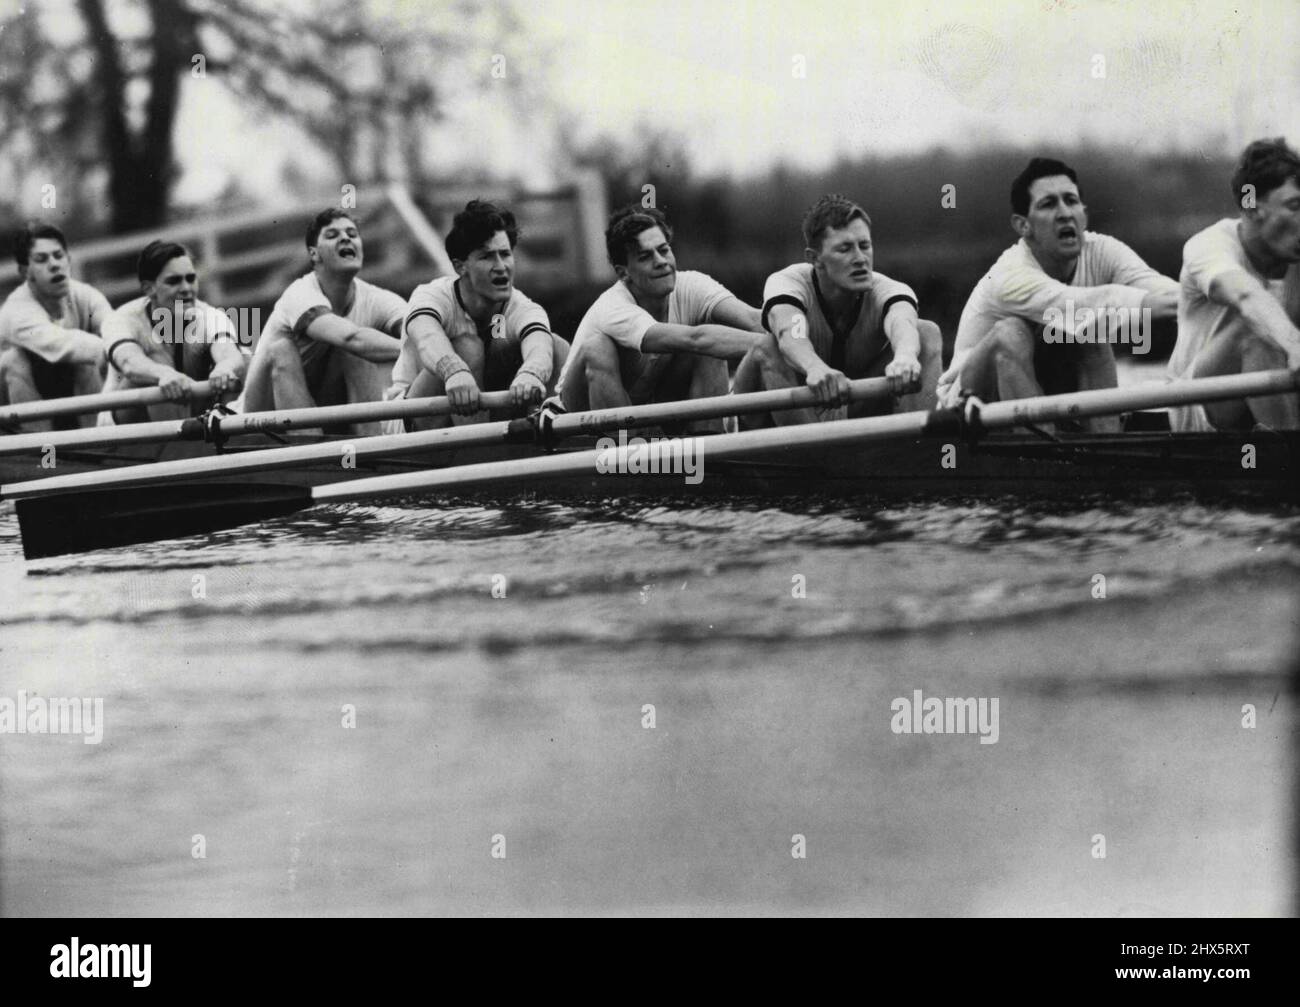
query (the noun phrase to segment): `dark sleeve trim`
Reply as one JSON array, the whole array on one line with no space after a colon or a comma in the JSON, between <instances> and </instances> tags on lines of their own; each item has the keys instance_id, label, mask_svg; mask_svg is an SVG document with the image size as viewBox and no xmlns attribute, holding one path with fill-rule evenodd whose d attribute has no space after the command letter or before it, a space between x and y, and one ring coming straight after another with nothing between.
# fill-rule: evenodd
<instances>
[{"instance_id":1,"label":"dark sleeve trim","mask_svg":"<svg viewBox=\"0 0 1300 1007\"><path fill-rule=\"evenodd\" d=\"M880 316L882 328L886 317L891 307L896 303L901 302L911 304L915 310L919 313L919 305L915 298L909 295L903 294L897 294L888 299L882 307Z\"/></svg>"},{"instance_id":2,"label":"dark sleeve trim","mask_svg":"<svg viewBox=\"0 0 1300 1007\"><path fill-rule=\"evenodd\" d=\"M110 364L120 371L121 370L116 364L113 359L114 353L118 347L126 343L130 343L140 345L134 339L127 337L122 337L110 344L106 352L106 356Z\"/></svg>"},{"instance_id":3,"label":"dark sleeve trim","mask_svg":"<svg viewBox=\"0 0 1300 1007\"><path fill-rule=\"evenodd\" d=\"M521 342L531 333L535 331L539 331L550 335L549 327L539 322L533 322L526 326L520 333L519 337Z\"/></svg>"},{"instance_id":4,"label":"dark sleeve trim","mask_svg":"<svg viewBox=\"0 0 1300 1007\"><path fill-rule=\"evenodd\" d=\"M761 323L765 329L767 328L768 316L773 307L783 304L789 305L798 309L806 315L807 311L806 305L798 298L792 295L780 294L768 299L764 302L761 317Z\"/></svg>"},{"instance_id":5,"label":"dark sleeve trim","mask_svg":"<svg viewBox=\"0 0 1300 1007\"><path fill-rule=\"evenodd\" d=\"M312 322L323 315L332 313L330 307L323 305L316 305L304 312L293 326L292 334L296 337L300 337L304 335Z\"/></svg>"},{"instance_id":6,"label":"dark sleeve trim","mask_svg":"<svg viewBox=\"0 0 1300 1007\"><path fill-rule=\"evenodd\" d=\"M428 307L419 307L409 312L406 316L403 324L405 328L412 319L423 316L429 316L445 329L445 324L441 316L435 309Z\"/></svg>"}]
</instances>

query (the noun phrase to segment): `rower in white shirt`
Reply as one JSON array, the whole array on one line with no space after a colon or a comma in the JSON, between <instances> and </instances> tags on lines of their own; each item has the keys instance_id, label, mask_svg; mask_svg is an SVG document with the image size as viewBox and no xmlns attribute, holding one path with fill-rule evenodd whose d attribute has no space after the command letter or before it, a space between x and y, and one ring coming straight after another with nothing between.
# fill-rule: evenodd
<instances>
[{"instance_id":1,"label":"rower in white shirt","mask_svg":"<svg viewBox=\"0 0 1300 1007\"><path fill-rule=\"evenodd\" d=\"M552 333L546 311L516 288L514 251L519 235L514 214L487 201L473 200L456 217L444 243L457 273L417 286L408 303L401 349L386 398L448 396L453 412L462 422L506 417L539 402L553 390L569 350L568 342ZM453 418L441 416L386 423L385 431L431 429L449 424ZM498 411L480 411L480 391L510 391L512 408Z\"/></svg>"},{"instance_id":2,"label":"rower in white shirt","mask_svg":"<svg viewBox=\"0 0 1300 1007\"><path fill-rule=\"evenodd\" d=\"M703 272L678 270L672 247L672 230L660 210L632 205L613 212L606 230L607 255L619 279L594 302L577 327L570 353L559 378L556 393L568 410L623 408L629 405L727 395L729 382L727 360L742 362L751 353L769 388L787 387L795 383L771 335L763 331L760 312ZM723 420L698 421L690 426L697 432L722 432Z\"/></svg>"},{"instance_id":3,"label":"rower in white shirt","mask_svg":"<svg viewBox=\"0 0 1300 1007\"><path fill-rule=\"evenodd\" d=\"M763 322L777 339L785 362L818 395L819 409L791 411L791 416L774 415L775 422L807 422L933 408L942 355L942 336L936 323L918 318L918 301L911 287L874 269L875 251L869 216L860 205L842 195L832 194L820 198L803 218L802 227L806 260L769 275L764 288ZM847 404L850 379L885 376L904 383L919 382L919 389L899 398ZM753 379L756 369L745 364L736 374L736 392L756 390L763 385Z\"/></svg>"},{"instance_id":4,"label":"rower in white shirt","mask_svg":"<svg viewBox=\"0 0 1300 1007\"><path fill-rule=\"evenodd\" d=\"M1300 155L1279 138L1252 142L1241 155L1231 181L1234 198L1244 207L1239 218L1224 218L1192 237L1184 246L1179 303L1179 337L1169 363L1169 376L1176 380L1286 368L1300 372ZM1300 429L1300 392L1180 407L1171 410L1171 425L1175 431L1248 430L1257 424L1274 429Z\"/></svg>"},{"instance_id":5,"label":"rower in white shirt","mask_svg":"<svg viewBox=\"0 0 1300 1007\"><path fill-rule=\"evenodd\" d=\"M115 309L102 326L110 368L104 387L106 392L136 387L157 386L169 401L145 407L117 409L113 418L117 424L180 418L201 413L208 403L189 401L194 383L206 380L219 398L239 391L248 363L239 345L237 331L227 316L198 298L198 274L190 250L176 242L152 241L141 251L136 268L143 295Z\"/></svg>"},{"instance_id":6,"label":"rower in white shirt","mask_svg":"<svg viewBox=\"0 0 1300 1007\"><path fill-rule=\"evenodd\" d=\"M71 277L71 259L65 237L55 225L33 223L18 233L14 254L22 284L11 293L0 308L0 404L16 404L100 392L106 365L105 345L100 329L113 309L100 291ZM57 421L32 421L25 425L29 431L46 431L58 426L95 425L94 414Z\"/></svg>"},{"instance_id":7,"label":"rower in white shirt","mask_svg":"<svg viewBox=\"0 0 1300 1007\"><path fill-rule=\"evenodd\" d=\"M1148 266L1132 249L1116 238L1087 231L1087 215L1074 170L1058 160L1035 157L1013 182L1011 226L1021 239L1003 254L972 291L960 318L951 365L938 382L940 402L951 405L966 391L987 402L1118 386L1113 343L1129 341L1137 352L1149 351L1149 321L1176 315L1178 283ZM1119 430L1118 418L1100 417L1084 422L1093 433Z\"/></svg>"},{"instance_id":8,"label":"rower in white shirt","mask_svg":"<svg viewBox=\"0 0 1300 1007\"><path fill-rule=\"evenodd\" d=\"M293 409L381 400L391 381L392 365L399 355L401 328L407 305L403 297L358 278L364 263L364 247L358 225L348 211L330 207L315 216L307 230L306 243L313 270L291 283L276 303L258 341L245 381L244 410L248 412ZM379 422L352 424L352 432L365 435L380 433Z\"/></svg>"}]
</instances>

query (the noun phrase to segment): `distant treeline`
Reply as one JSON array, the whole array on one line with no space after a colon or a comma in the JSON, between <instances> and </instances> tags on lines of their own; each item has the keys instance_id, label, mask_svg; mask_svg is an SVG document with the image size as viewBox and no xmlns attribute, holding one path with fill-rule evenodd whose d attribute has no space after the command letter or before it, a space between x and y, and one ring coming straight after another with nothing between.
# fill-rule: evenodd
<instances>
[{"instance_id":1,"label":"distant treeline","mask_svg":"<svg viewBox=\"0 0 1300 1007\"><path fill-rule=\"evenodd\" d=\"M759 304L764 280L772 271L803 258L799 224L804 210L825 192L841 192L862 203L872 219L877 269L914 286L924 315L939 323L950 345L966 296L994 260L1016 238L1010 228L1009 183L1034 153L1058 157L1077 169L1091 228L1125 240L1156 269L1177 278L1183 243L1198 229L1237 210L1230 191L1231 159L1182 155L1153 159L1111 150L1046 150L1038 151L990 151L967 155L941 150L915 155L843 160L825 171L807 172L778 167L758 178L734 180L694 177L679 157L644 166L611 157L601 164L611 207L642 200L645 185L654 185L654 199L677 230L674 244L679 267L705 270L750 303ZM557 330L571 332L578 319L566 317L590 291L553 305ZM1173 332L1157 330L1157 353L1169 351ZM944 186L952 185L955 207L943 207Z\"/></svg>"}]
</instances>

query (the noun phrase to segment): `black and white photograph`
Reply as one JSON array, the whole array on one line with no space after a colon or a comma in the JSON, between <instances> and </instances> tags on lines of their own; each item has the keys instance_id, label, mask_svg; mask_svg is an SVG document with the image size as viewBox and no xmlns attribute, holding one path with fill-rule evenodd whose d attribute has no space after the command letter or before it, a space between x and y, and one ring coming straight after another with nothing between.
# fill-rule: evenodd
<instances>
[{"instance_id":1,"label":"black and white photograph","mask_svg":"<svg viewBox=\"0 0 1300 1007\"><path fill-rule=\"evenodd\" d=\"M1290 0L953 0L0 0L0 916L13 918L842 917L1167 921L1093 963L1109 975L1250 984L1248 945L1144 943L1235 939L1192 922L1296 915L1296 689L1300 633L1300 6ZM146 986L151 960L68 928L36 973Z\"/></svg>"}]
</instances>

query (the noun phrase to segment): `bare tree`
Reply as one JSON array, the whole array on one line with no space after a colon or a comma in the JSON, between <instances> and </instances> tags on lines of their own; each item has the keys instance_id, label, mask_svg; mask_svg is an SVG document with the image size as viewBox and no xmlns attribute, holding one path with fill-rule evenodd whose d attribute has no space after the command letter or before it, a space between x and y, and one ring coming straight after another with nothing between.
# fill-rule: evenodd
<instances>
[{"instance_id":1,"label":"bare tree","mask_svg":"<svg viewBox=\"0 0 1300 1007\"><path fill-rule=\"evenodd\" d=\"M75 0L82 29L72 41L52 41L33 7L0 21L0 144L9 158L75 179L84 205L92 200L97 180L108 198L113 231L147 228L165 222L177 170L173 133L183 85L198 76L219 82L247 104L297 125L323 149L343 178L359 182L424 173L424 136L443 114L442 82L452 75L488 77L492 49L519 32L508 0L461 0L433 5L417 19L380 18L356 0L318 0L314 11L290 13L268 0L114 0Z\"/></svg>"}]
</instances>

